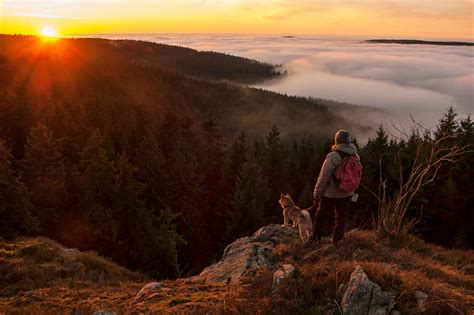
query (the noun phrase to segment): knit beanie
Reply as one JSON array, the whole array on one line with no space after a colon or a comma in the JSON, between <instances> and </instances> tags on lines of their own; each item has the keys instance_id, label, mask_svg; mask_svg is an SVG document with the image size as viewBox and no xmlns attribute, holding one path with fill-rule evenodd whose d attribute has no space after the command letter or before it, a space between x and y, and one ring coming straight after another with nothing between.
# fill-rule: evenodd
<instances>
[{"instance_id":1,"label":"knit beanie","mask_svg":"<svg viewBox=\"0 0 474 315\"><path fill-rule=\"evenodd\" d=\"M338 130L334 136L334 140L336 144L342 144L344 143L349 144L350 142L350 134L348 131L344 130Z\"/></svg>"}]
</instances>

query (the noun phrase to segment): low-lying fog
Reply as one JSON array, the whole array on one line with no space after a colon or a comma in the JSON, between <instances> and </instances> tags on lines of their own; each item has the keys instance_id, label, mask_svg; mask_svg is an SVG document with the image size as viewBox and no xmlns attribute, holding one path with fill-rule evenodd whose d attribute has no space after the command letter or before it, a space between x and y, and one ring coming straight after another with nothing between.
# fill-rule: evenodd
<instances>
[{"instance_id":1,"label":"low-lying fog","mask_svg":"<svg viewBox=\"0 0 474 315\"><path fill-rule=\"evenodd\" d=\"M212 50L250 58L269 63L280 64L289 73L285 77L260 83L255 86L291 95L310 96L335 100L387 109L392 113L383 116L384 123L401 122L405 123L410 120L410 116L430 127L434 127L449 105L454 106L460 115L464 116L474 111L474 47L383 44L373 44L363 43L364 39L328 38L305 36L286 37L273 35L264 36L242 35L185 35L177 34L157 35L124 35L119 38L130 38L189 47L201 50ZM365 119L368 124L381 124L381 118L368 115Z\"/></svg>"}]
</instances>

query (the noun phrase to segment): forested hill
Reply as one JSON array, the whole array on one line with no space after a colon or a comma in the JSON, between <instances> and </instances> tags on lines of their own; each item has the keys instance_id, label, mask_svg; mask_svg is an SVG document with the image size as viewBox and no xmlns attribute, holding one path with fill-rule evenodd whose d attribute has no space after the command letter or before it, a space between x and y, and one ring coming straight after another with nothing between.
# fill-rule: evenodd
<instances>
[{"instance_id":1,"label":"forested hill","mask_svg":"<svg viewBox=\"0 0 474 315\"><path fill-rule=\"evenodd\" d=\"M138 132L132 129L144 127L138 120L146 117L146 121L152 124L161 122L166 113L172 113L182 118L190 118L194 121L201 121L211 117L216 120L227 140L232 140L244 131L252 139L259 138L277 124L285 139L303 135L318 135L329 136L335 128L349 128L358 136L362 137L368 133L370 128L346 121L337 111L328 111L327 101L287 96L275 93L231 84L197 80L188 77L210 77L227 80L254 80L276 75L273 66L242 58L216 53L199 52L185 48L134 41L116 41L101 39L62 39L52 42L45 42L34 36L0 36L0 72L0 89L6 97L3 102L22 103L17 98L21 97L28 104L37 104L32 108L30 124L37 121L55 106L66 107L65 111L77 119L83 114L88 113L89 117L82 117L87 123L113 134L120 132L125 137L131 137ZM5 125L4 132L8 132L10 121ZM353 107L348 104L341 104L345 109Z\"/></svg>"},{"instance_id":2,"label":"forested hill","mask_svg":"<svg viewBox=\"0 0 474 315\"><path fill-rule=\"evenodd\" d=\"M474 46L473 42L448 41L430 41L422 40L402 39L374 39L365 41L366 43L385 44L392 44L415 45L429 45L450 46Z\"/></svg>"},{"instance_id":3,"label":"forested hill","mask_svg":"<svg viewBox=\"0 0 474 315\"><path fill-rule=\"evenodd\" d=\"M194 77L215 80L227 80L242 83L250 83L257 82L261 80L274 78L282 74L277 70L275 65L264 63L246 58L210 51L199 51L189 48L135 40L113 40L94 38L78 38L74 39L62 40L63 42L72 41L77 48L81 50L94 50L94 54L101 56L105 54L112 54L114 58L122 58L127 62L146 67L158 67Z\"/></svg>"},{"instance_id":4,"label":"forested hill","mask_svg":"<svg viewBox=\"0 0 474 315\"><path fill-rule=\"evenodd\" d=\"M245 83L250 83L272 78L282 75L273 65L246 58L210 51L199 51L189 48L155 43L143 41L123 40L116 40L112 41L101 39L88 39L89 41L107 45L112 45L121 53L134 62L146 66L157 66L179 72L183 74L195 77L218 80L221 79Z\"/></svg>"}]
</instances>

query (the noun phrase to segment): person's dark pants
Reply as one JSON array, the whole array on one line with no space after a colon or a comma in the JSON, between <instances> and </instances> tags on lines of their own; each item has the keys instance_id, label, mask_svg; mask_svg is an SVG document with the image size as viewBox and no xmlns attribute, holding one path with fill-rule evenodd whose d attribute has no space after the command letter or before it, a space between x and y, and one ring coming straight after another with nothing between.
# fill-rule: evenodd
<instances>
[{"instance_id":1,"label":"person's dark pants","mask_svg":"<svg viewBox=\"0 0 474 315\"><path fill-rule=\"evenodd\" d=\"M318 209L315 216L315 219L313 239L318 241L322 238L324 226L328 223L327 221L331 219L335 212L335 221L332 241L337 244L344 236L346 225L348 209L349 209L351 201L351 197L343 198L329 198L323 196L320 200Z\"/></svg>"}]
</instances>

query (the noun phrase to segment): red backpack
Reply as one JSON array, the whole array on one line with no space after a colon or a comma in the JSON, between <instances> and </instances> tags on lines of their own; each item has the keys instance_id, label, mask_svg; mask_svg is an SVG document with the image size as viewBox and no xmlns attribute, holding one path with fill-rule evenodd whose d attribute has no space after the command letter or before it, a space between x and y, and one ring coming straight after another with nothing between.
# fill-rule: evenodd
<instances>
[{"instance_id":1,"label":"red backpack","mask_svg":"<svg viewBox=\"0 0 474 315\"><path fill-rule=\"evenodd\" d=\"M334 178L336 183L339 190L344 191L356 191L359 187L361 179L362 173L363 168L359 158L357 155L350 155L344 152L336 151L340 154L342 161L340 165L335 168L334 174Z\"/></svg>"}]
</instances>

